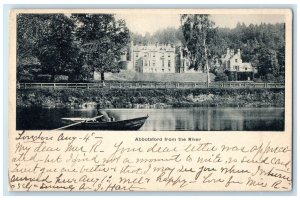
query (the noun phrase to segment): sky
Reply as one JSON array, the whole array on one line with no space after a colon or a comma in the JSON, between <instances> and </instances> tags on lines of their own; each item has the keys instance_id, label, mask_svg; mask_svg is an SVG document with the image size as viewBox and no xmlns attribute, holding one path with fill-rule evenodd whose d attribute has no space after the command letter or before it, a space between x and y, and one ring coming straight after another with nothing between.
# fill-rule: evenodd
<instances>
[{"instance_id":1,"label":"sky","mask_svg":"<svg viewBox=\"0 0 300 200\"><path fill-rule=\"evenodd\" d=\"M180 25L180 18L178 14L155 14L157 15L149 14L117 14L116 17L118 19L125 19L127 26L132 32L137 33L144 35L147 31L151 34L155 32L160 29L163 29L167 27L173 27L178 28ZM220 27L234 28L238 22L245 23L245 25L253 24L268 23L274 24L277 23L285 23L284 15L279 15L263 14L265 15L251 14L252 15L246 14L242 15L232 14L215 14L211 16L211 20L215 22L215 26Z\"/></svg>"}]
</instances>

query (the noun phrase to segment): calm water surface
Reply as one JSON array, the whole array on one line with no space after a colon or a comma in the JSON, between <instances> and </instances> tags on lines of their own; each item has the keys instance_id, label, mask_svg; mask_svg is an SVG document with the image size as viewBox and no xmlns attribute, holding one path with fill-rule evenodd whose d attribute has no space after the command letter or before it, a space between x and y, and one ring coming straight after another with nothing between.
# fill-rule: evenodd
<instances>
[{"instance_id":1,"label":"calm water surface","mask_svg":"<svg viewBox=\"0 0 300 200\"><path fill-rule=\"evenodd\" d=\"M159 109L116 109L106 110L109 114L114 116L118 120L127 119L149 115L149 117L144 125L140 130L153 131L163 130L170 131L174 130L193 131L277 131L284 131L284 108L202 108ZM70 109L54 109L32 108L19 108L17 112L17 130L49 130L64 126L59 118L68 117L92 117L96 116L96 110Z\"/></svg>"}]
</instances>

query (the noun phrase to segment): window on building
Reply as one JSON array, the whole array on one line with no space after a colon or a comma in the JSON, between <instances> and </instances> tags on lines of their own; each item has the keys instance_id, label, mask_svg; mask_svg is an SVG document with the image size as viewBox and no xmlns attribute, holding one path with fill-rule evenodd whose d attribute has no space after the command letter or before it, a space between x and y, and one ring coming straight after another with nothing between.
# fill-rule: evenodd
<instances>
[{"instance_id":1,"label":"window on building","mask_svg":"<svg viewBox=\"0 0 300 200\"><path fill-rule=\"evenodd\" d=\"M152 62L152 66L155 66L155 61L153 60Z\"/></svg>"},{"instance_id":2,"label":"window on building","mask_svg":"<svg viewBox=\"0 0 300 200\"><path fill-rule=\"evenodd\" d=\"M162 69L162 72L164 72L164 69Z\"/></svg>"},{"instance_id":3,"label":"window on building","mask_svg":"<svg viewBox=\"0 0 300 200\"><path fill-rule=\"evenodd\" d=\"M164 58L164 54L162 54L162 58Z\"/></svg>"},{"instance_id":4,"label":"window on building","mask_svg":"<svg viewBox=\"0 0 300 200\"><path fill-rule=\"evenodd\" d=\"M245 67L245 71L247 71L247 67Z\"/></svg>"},{"instance_id":5,"label":"window on building","mask_svg":"<svg viewBox=\"0 0 300 200\"><path fill-rule=\"evenodd\" d=\"M171 67L171 62L172 61L168 60L168 67Z\"/></svg>"},{"instance_id":6,"label":"window on building","mask_svg":"<svg viewBox=\"0 0 300 200\"><path fill-rule=\"evenodd\" d=\"M168 57L170 57L170 54L168 54Z\"/></svg>"},{"instance_id":7,"label":"window on building","mask_svg":"<svg viewBox=\"0 0 300 200\"><path fill-rule=\"evenodd\" d=\"M136 53L136 57L138 57L138 53Z\"/></svg>"},{"instance_id":8,"label":"window on building","mask_svg":"<svg viewBox=\"0 0 300 200\"><path fill-rule=\"evenodd\" d=\"M135 66L139 66L137 65L139 64L137 60L135 63Z\"/></svg>"},{"instance_id":9,"label":"window on building","mask_svg":"<svg viewBox=\"0 0 300 200\"><path fill-rule=\"evenodd\" d=\"M162 59L162 67L164 67L164 61Z\"/></svg>"},{"instance_id":10,"label":"window on building","mask_svg":"<svg viewBox=\"0 0 300 200\"><path fill-rule=\"evenodd\" d=\"M155 57L155 53L154 52L153 57Z\"/></svg>"},{"instance_id":11,"label":"window on building","mask_svg":"<svg viewBox=\"0 0 300 200\"><path fill-rule=\"evenodd\" d=\"M147 61L145 61L144 64L144 66L147 66Z\"/></svg>"},{"instance_id":12,"label":"window on building","mask_svg":"<svg viewBox=\"0 0 300 200\"><path fill-rule=\"evenodd\" d=\"M168 69L170 73L171 70L172 69Z\"/></svg>"},{"instance_id":13,"label":"window on building","mask_svg":"<svg viewBox=\"0 0 300 200\"><path fill-rule=\"evenodd\" d=\"M238 61L238 59L235 59L236 64Z\"/></svg>"}]
</instances>

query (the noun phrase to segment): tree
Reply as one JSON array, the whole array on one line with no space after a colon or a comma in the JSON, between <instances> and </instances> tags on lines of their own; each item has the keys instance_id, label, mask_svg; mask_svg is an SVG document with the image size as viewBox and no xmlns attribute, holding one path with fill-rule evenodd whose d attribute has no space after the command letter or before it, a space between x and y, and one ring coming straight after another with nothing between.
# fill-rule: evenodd
<instances>
[{"instance_id":1,"label":"tree","mask_svg":"<svg viewBox=\"0 0 300 200\"><path fill-rule=\"evenodd\" d=\"M258 49L257 56L258 54L258 59L259 61L257 65L258 67L258 72L260 76L264 76L268 74L272 74L274 76L278 76L279 74L279 67L280 67L278 63L276 51L268 48L267 47L263 47L263 48Z\"/></svg>"},{"instance_id":2,"label":"tree","mask_svg":"<svg viewBox=\"0 0 300 200\"><path fill-rule=\"evenodd\" d=\"M143 45L147 44L147 40L146 42L144 37L143 36L143 35L136 33L130 32L130 36L131 42L132 40L134 44L143 44Z\"/></svg>"},{"instance_id":3,"label":"tree","mask_svg":"<svg viewBox=\"0 0 300 200\"><path fill-rule=\"evenodd\" d=\"M129 31L126 25L124 20L118 20L117 22L112 14L73 14L71 17L78 26L76 30L76 35L77 39L81 45L85 56L85 62L91 67L93 72L101 72L101 81L104 81L104 72L118 72L120 68L119 61L120 61L120 57L129 42Z\"/></svg>"},{"instance_id":4,"label":"tree","mask_svg":"<svg viewBox=\"0 0 300 200\"><path fill-rule=\"evenodd\" d=\"M27 56L32 56L33 53L32 53L35 48L37 37L35 37L37 31L36 29L37 22L36 24L37 19L36 19L35 15L29 14L21 14L17 15L17 59L21 59L26 57Z\"/></svg>"},{"instance_id":5,"label":"tree","mask_svg":"<svg viewBox=\"0 0 300 200\"><path fill-rule=\"evenodd\" d=\"M164 44L177 44L184 43L184 41L182 31L179 27L179 29L172 27L167 27L167 28L160 30L156 31L153 35L153 37L155 41L156 42Z\"/></svg>"},{"instance_id":6,"label":"tree","mask_svg":"<svg viewBox=\"0 0 300 200\"><path fill-rule=\"evenodd\" d=\"M79 59L79 49L74 40L73 33L76 26L70 18L63 14L20 14L17 18L17 55L18 71L25 70L22 67L22 62L19 60L26 59L35 60L32 58L38 59L40 64L37 69L39 73L51 74L51 80L54 81L54 75L72 75L77 65L81 63Z\"/></svg>"},{"instance_id":7,"label":"tree","mask_svg":"<svg viewBox=\"0 0 300 200\"><path fill-rule=\"evenodd\" d=\"M40 67L33 69L32 64L38 62L37 58L34 57L34 52L37 47L37 44L39 36L42 30L42 26L46 26L46 25L45 21L41 20L41 19L40 15L32 14L21 14L17 15L17 52L16 50L17 56L17 74L18 80L22 76L26 74L34 75L31 73L35 71L40 71ZM25 61L26 63L23 62Z\"/></svg>"},{"instance_id":8,"label":"tree","mask_svg":"<svg viewBox=\"0 0 300 200\"><path fill-rule=\"evenodd\" d=\"M190 68L194 68L196 71L200 68L207 72L207 83L210 83L209 76L209 57L213 57L209 49L209 45L210 45L215 34L215 30L213 28L214 23L209 19L209 15L205 14L182 14L181 17L182 30L186 43L188 49L191 54L191 64Z\"/></svg>"},{"instance_id":9,"label":"tree","mask_svg":"<svg viewBox=\"0 0 300 200\"><path fill-rule=\"evenodd\" d=\"M130 38L134 43L135 44L139 44L146 45L149 43L173 44L177 45L181 45L181 44L185 46L185 42L183 34L181 28L168 27L164 29L162 29L157 31L151 35L147 32L144 36L140 34L130 32Z\"/></svg>"},{"instance_id":10,"label":"tree","mask_svg":"<svg viewBox=\"0 0 300 200\"><path fill-rule=\"evenodd\" d=\"M285 64L285 47L284 45L282 46L278 49L278 55L277 53L278 57L279 71L279 73L280 73L284 72Z\"/></svg>"}]
</instances>

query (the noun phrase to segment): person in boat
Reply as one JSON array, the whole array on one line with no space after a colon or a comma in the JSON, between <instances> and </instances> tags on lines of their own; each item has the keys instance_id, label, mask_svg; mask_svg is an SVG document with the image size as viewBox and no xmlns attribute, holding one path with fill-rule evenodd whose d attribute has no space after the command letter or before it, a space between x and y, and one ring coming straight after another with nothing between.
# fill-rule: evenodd
<instances>
[{"instance_id":1,"label":"person in boat","mask_svg":"<svg viewBox=\"0 0 300 200\"><path fill-rule=\"evenodd\" d=\"M109 116L105 110L101 109L101 108L100 104L97 104L97 116L102 116L98 118L97 117L97 121L103 122L107 122L114 121L114 118Z\"/></svg>"}]
</instances>

